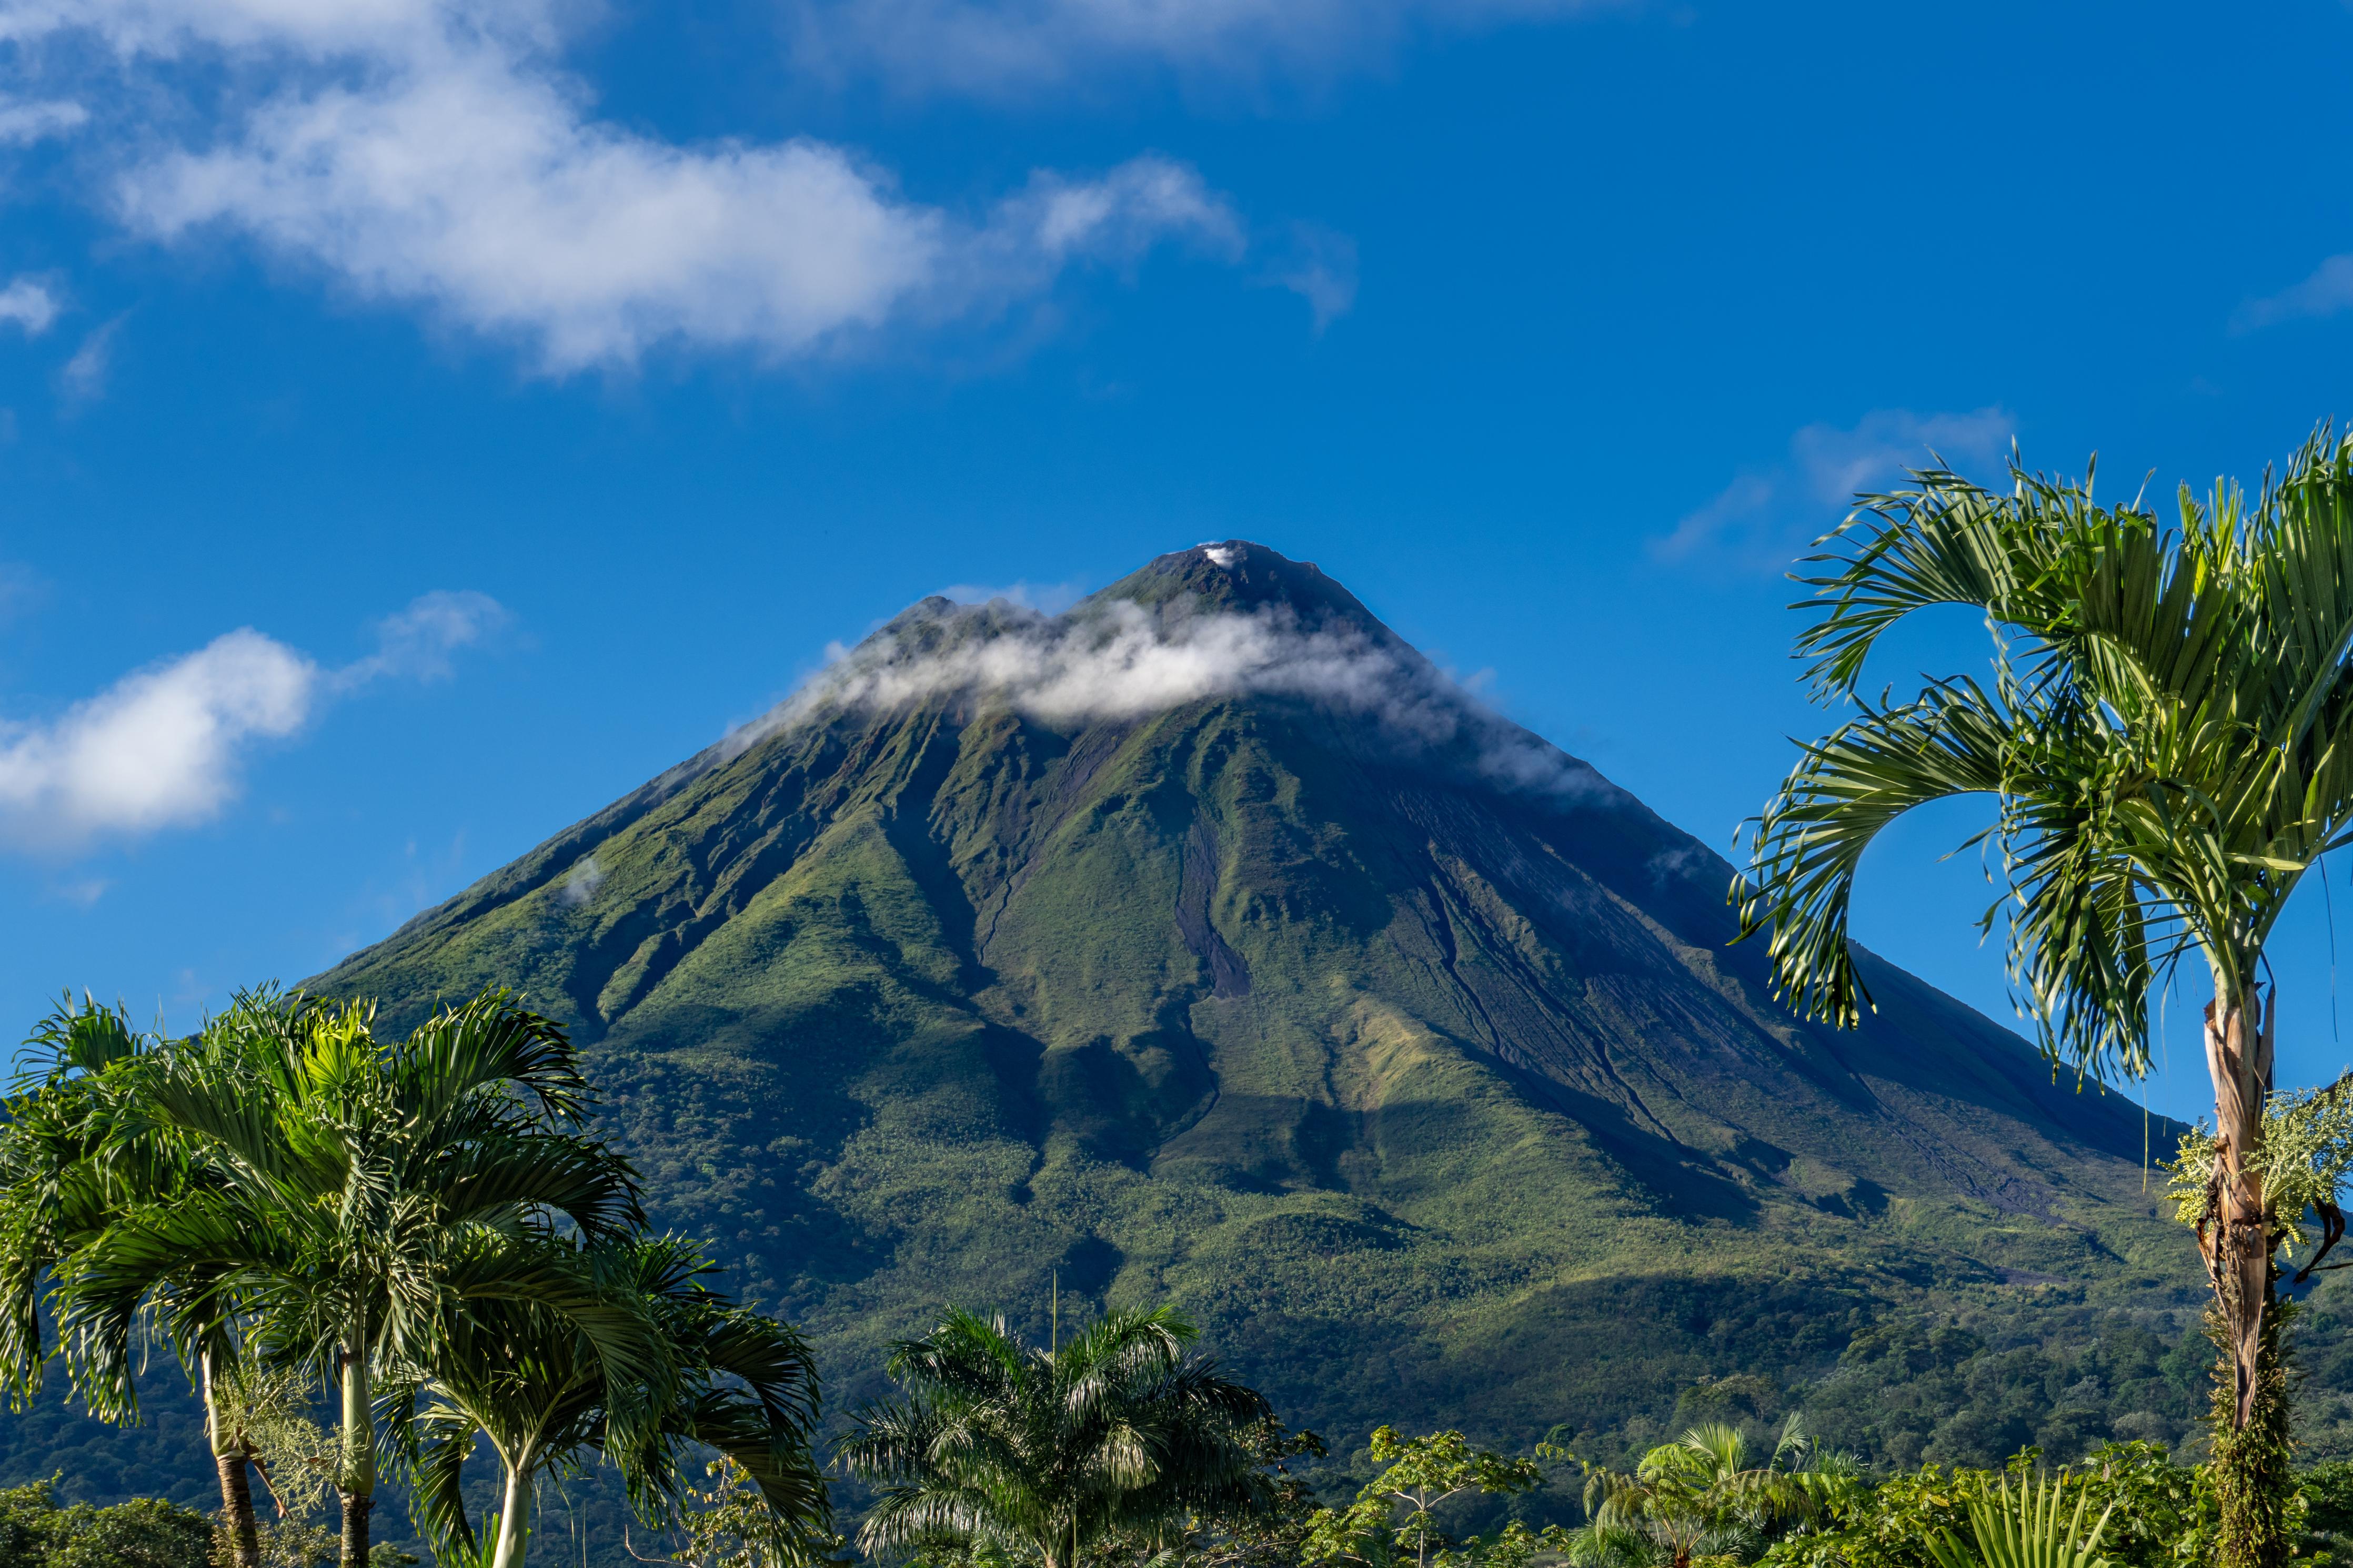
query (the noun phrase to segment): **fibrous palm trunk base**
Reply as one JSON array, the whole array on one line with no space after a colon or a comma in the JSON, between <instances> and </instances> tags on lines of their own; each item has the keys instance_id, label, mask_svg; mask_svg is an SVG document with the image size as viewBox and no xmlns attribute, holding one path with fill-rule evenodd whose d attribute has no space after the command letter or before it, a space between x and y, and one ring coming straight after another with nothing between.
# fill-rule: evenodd
<instances>
[{"instance_id":1,"label":"fibrous palm trunk base","mask_svg":"<svg viewBox=\"0 0 2353 1568\"><path fill-rule=\"evenodd\" d=\"M234 1568L259 1568L260 1558L257 1522L248 1478L246 1455L239 1453L215 1455L223 1500L223 1514Z\"/></svg>"},{"instance_id":2,"label":"fibrous palm trunk base","mask_svg":"<svg viewBox=\"0 0 2353 1568\"><path fill-rule=\"evenodd\" d=\"M2219 1309L2209 1309L2205 1329L2220 1352L2211 1419L2214 1438L2211 1464L2219 1513L2214 1568L2283 1568L2290 1555L2289 1506L2295 1493L2288 1404L2290 1371L2281 1332L2295 1310L2291 1303L2273 1302L2263 1315L2256 1377L2245 1424L2238 1425L2242 1394L2235 1332Z\"/></svg>"},{"instance_id":3,"label":"fibrous palm trunk base","mask_svg":"<svg viewBox=\"0 0 2353 1568\"><path fill-rule=\"evenodd\" d=\"M343 1531L340 1568L366 1568L371 1551L370 1535L370 1518L375 1500L371 1494L341 1493Z\"/></svg>"}]
</instances>

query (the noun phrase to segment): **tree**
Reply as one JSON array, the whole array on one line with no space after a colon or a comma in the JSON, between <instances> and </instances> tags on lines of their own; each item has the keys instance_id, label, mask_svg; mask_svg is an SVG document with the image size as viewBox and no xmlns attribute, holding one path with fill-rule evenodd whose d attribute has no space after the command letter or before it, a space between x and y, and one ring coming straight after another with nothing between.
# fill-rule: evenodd
<instances>
[{"instance_id":1,"label":"tree","mask_svg":"<svg viewBox=\"0 0 2353 1568\"><path fill-rule=\"evenodd\" d=\"M596 1243L642 1226L632 1173L603 1146L578 1132L589 1095L564 1031L494 990L469 1001L438 1011L406 1039L387 1046L375 1038L373 1008L265 992L243 996L195 1041L164 1055L142 1092L154 1124L193 1142L222 1176L217 1188L134 1205L69 1261L57 1294L60 1324L105 1377L127 1376L132 1330L151 1281L161 1275L193 1281L168 1302L167 1330L181 1340L231 1307L254 1312L259 1346L271 1358L313 1366L341 1395L336 1485L342 1501L343 1568L366 1564L377 1475L376 1375L427 1362L452 1301L560 1300L571 1279L503 1247L510 1237L554 1238L566 1226ZM591 1333L612 1325L582 1302ZM628 1354L624 1337L605 1344L609 1356Z\"/></svg>"},{"instance_id":2,"label":"tree","mask_svg":"<svg viewBox=\"0 0 2353 1568\"><path fill-rule=\"evenodd\" d=\"M1327 1450L1320 1436L1311 1431L1293 1432L1271 1415L1253 1426L1248 1439L1255 1459L1271 1484L1271 1495L1239 1508L1187 1514L1172 1523L1157 1524L1148 1531L1131 1531L1098 1543L1098 1562L1136 1568L1297 1568L1317 1507L1314 1489L1304 1477L1292 1471L1290 1460L1325 1457Z\"/></svg>"},{"instance_id":3,"label":"tree","mask_svg":"<svg viewBox=\"0 0 2353 1568\"><path fill-rule=\"evenodd\" d=\"M1061 1348L1023 1344L1003 1320L953 1310L927 1336L893 1344L886 1369L907 1396L862 1408L835 1451L851 1473L882 1489L858 1538L870 1553L941 1547L1033 1555L1044 1568L1074 1568L1090 1544L1122 1531L1147 1533L1188 1516L1265 1507L1272 1493L1252 1445L1252 1429L1271 1414L1261 1394L1219 1374L1213 1362L1187 1352L1197 1331L1170 1308L1110 1312Z\"/></svg>"},{"instance_id":4,"label":"tree","mask_svg":"<svg viewBox=\"0 0 2353 1568\"><path fill-rule=\"evenodd\" d=\"M1854 1480L1849 1468L1833 1465L1813 1469L1819 1456L1805 1440L1801 1420L1791 1415L1766 1464L1751 1467L1746 1439L1736 1428L1716 1422L1691 1429L1677 1442L1649 1450L1630 1476L1597 1468L1588 1475L1585 1503L1593 1526L1587 1554L1623 1532L1643 1537L1663 1551L1673 1568L1685 1568L1703 1547L1749 1546L1775 1525L1813 1516L1819 1505L1817 1492L1840 1492Z\"/></svg>"},{"instance_id":5,"label":"tree","mask_svg":"<svg viewBox=\"0 0 2353 1568\"><path fill-rule=\"evenodd\" d=\"M1370 1458L1387 1468L1360 1489L1355 1501L1345 1511L1321 1508L1311 1518L1301 1560L1304 1564L1356 1563L1366 1568L1390 1568L1409 1559L1419 1568L1428 1568L1434 1552L1443 1563L1451 1544L1435 1522L1434 1510L1442 1501L1466 1492L1503 1496L1534 1490L1543 1484L1543 1471L1535 1460L1510 1458L1472 1446L1461 1432L1448 1431L1404 1441L1388 1425L1377 1428L1370 1438ZM1506 1557L1514 1555L1523 1542L1506 1532ZM1535 1538L1526 1536L1525 1544L1532 1554Z\"/></svg>"},{"instance_id":6,"label":"tree","mask_svg":"<svg viewBox=\"0 0 2353 1568\"><path fill-rule=\"evenodd\" d=\"M27 1040L0 1136L0 1366L15 1408L39 1394L51 1349L43 1335L40 1305L56 1271L100 1238L120 1214L139 1204L173 1204L208 1183L209 1175L185 1142L154 1127L141 1107L142 1086L164 1049L159 1041L132 1026L125 1013L69 996ZM257 1524L246 1469L255 1452L237 1402L221 1398L223 1384L236 1379L235 1299L214 1293L206 1309L187 1318L177 1347L205 1400L207 1434L223 1496L223 1521L236 1568L260 1568ZM123 1363L90 1363L70 1337L64 1345L77 1391L99 1417L120 1423L136 1418L136 1398ZM161 1267L142 1282L145 1292L168 1298L185 1293L196 1281L188 1268Z\"/></svg>"},{"instance_id":7,"label":"tree","mask_svg":"<svg viewBox=\"0 0 2353 1568\"><path fill-rule=\"evenodd\" d=\"M660 1237L597 1247L534 1243L553 1254L537 1266L573 1273L572 1300L602 1296L628 1324L599 1340L583 1329L581 1314L548 1299L463 1301L439 1336L420 1391L431 1403L406 1426L417 1515L443 1559L520 1568L529 1542L537 1480L598 1455L617 1467L642 1516L675 1523L688 1447L713 1448L756 1489L756 1518L738 1521L777 1564L804 1563L832 1541L828 1503L809 1447L818 1411L816 1370L805 1342L788 1326L737 1307L703 1283L715 1268L692 1242ZM464 1511L459 1475L480 1433L489 1437L502 1468L502 1503L487 1556ZM637 1340L637 1355L616 1371L607 1346L624 1334Z\"/></svg>"},{"instance_id":8,"label":"tree","mask_svg":"<svg viewBox=\"0 0 2353 1568\"><path fill-rule=\"evenodd\" d=\"M1863 850L1885 825L1920 804L1962 795L1989 794L2000 808L1989 834L2008 884L1985 926L2006 915L2008 969L2048 1057L2087 1072L2147 1072L2150 996L2186 958L2203 962L2212 990L2204 1032L2216 1109L2210 1219L2198 1232L2225 1340L2233 1398L2217 1464L2245 1448L2228 1440L2257 1421L2276 1236L2303 1216L2280 1212L2264 1186L2263 1109L2271 1091L2279 997L2262 982L2265 942L2302 876L2346 839L2353 795L2353 443L2320 432L2253 500L2221 485L2202 504L2183 489L2178 527L2168 529L2138 500L2116 509L2095 504L2090 486L2013 471L2009 493L1992 493L1940 468L1916 474L1916 489L1865 499L1806 578L1818 616L1797 641L1820 699L1852 701L1859 713L1804 753L1757 823L1750 870L1736 889L1743 935L1767 931L1777 988L1799 1012L1852 1027L1871 1001L1846 937L1853 879ZM1982 611L1994 636L1992 680L1931 679L1910 702L1873 705L1855 691L1881 634L1915 610L1945 604ZM2284 1561L2288 1542L2258 1523L2236 1532L2225 1523L2224 1567Z\"/></svg>"}]
</instances>

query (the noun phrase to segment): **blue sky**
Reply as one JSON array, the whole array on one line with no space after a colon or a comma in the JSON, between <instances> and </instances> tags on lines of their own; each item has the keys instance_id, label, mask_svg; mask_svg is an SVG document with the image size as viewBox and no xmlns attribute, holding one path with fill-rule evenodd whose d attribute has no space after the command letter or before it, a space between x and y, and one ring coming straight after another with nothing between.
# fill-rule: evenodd
<instances>
[{"instance_id":1,"label":"blue sky","mask_svg":"<svg viewBox=\"0 0 2353 1568\"><path fill-rule=\"evenodd\" d=\"M2100 471L2116 489L2260 472L2324 417L2346 416L2353 340L2353 11L2341 5L1807 6L1512 0L0 0L0 1015L30 1020L68 984L186 1024L239 984L310 974L763 710L825 657L916 596L955 585L1071 593L1198 541L1243 535L1324 565L1423 648L1718 848L1788 766L1788 735L1827 727L1794 686L1783 568L1796 546L1928 445L1983 470L2015 435L2031 465ZM1997 955L1976 946L1977 864L1936 858L1970 823L1958 807L1898 829L1873 857L1857 923L1865 941L1989 1010L2007 1014ZM2286 1076L2316 1079L2353 1058L2330 1014L2330 933L2315 887L2282 940ZM1977 656L1978 632L1960 620L1915 627L1881 663L1891 680ZM2155 1103L2186 1113L2205 1098L2184 1006Z\"/></svg>"}]
</instances>

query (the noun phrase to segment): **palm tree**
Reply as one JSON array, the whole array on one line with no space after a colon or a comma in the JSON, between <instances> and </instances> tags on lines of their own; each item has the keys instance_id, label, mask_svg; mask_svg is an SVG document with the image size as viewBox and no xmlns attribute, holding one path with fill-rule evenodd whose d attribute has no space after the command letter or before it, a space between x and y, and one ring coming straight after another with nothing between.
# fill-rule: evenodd
<instances>
[{"instance_id":1,"label":"palm tree","mask_svg":"<svg viewBox=\"0 0 2353 1568\"><path fill-rule=\"evenodd\" d=\"M859 1535L862 1550L883 1553L941 1543L1033 1554L1044 1568L1074 1568L1087 1545L1118 1531L1145 1533L1185 1515L1240 1511L1265 1506L1271 1488L1256 1458L1252 1432L1271 1413L1259 1394L1218 1373L1213 1362L1187 1352L1197 1331L1170 1308L1108 1313L1063 1349L1024 1344L1003 1320L952 1310L929 1334L893 1344L887 1369L907 1397L863 1409L835 1450L851 1473L883 1489Z\"/></svg>"},{"instance_id":2,"label":"palm tree","mask_svg":"<svg viewBox=\"0 0 2353 1568\"><path fill-rule=\"evenodd\" d=\"M206 1184L207 1175L184 1142L157 1131L139 1111L140 1082L157 1059L160 1043L132 1026L125 1013L69 996L28 1039L0 1137L0 1369L16 1408L38 1394L50 1350L44 1339L39 1308L51 1278L131 1205L172 1202ZM257 1525L247 1470L257 1453L238 1400L221 1398L224 1383L235 1381L237 1302L214 1295L211 1309L190 1319L177 1346L201 1390L233 1560L239 1568L259 1568ZM90 1367L70 1338L65 1346L78 1392L99 1417L122 1423L137 1417L135 1392L121 1363L109 1370ZM193 1280L166 1272L149 1278L146 1291L166 1298L185 1292Z\"/></svg>"},{"instance_id":3,"label":"palm tree","mask_svg":"<svg viewBox=\"0 0 2353 1568\"><path fill-rule=\"evenodd\" d=\"M1801 1468L1811 1457L1799 1418L1793 1415L1785 1425L1772 1454L1762 1466L1750 1466L1746 1440L1736 1428L1716 1422L1689 1429L1677 1442L1651 1449L1630 1476L1596 1469L1588 1478L1585 1501L1594 1526L1588 1538L1594 1549L1620 1540L1628 1533L1644 1537L1663 1550L1673 1568L1687 1568L1693 1556L1704 1548L1750 1542L1775 1524L1812 1516L1817 1503Z\"/></svg>"},{"instance_id":4,"label":"palm tree","mask_svg":"<svg viewBox=\"0 0 2353 1568\"><path fill-rule=\"evenodd\" d=\"M830 1540L828 1502L809 1447L818 1411L815 1366L804 1342L787 1326L737 1307L702 1283L715 1268L691 1242L649 1237L593 1248L561 1242L549 1247L551 1273L569 1273L575 1300L601 1295L632 1319L628 1331L640 1341L638 1363L662 1368L652 1381L626 1367L617 1382L605 1347L549 1300L460 1300L436 1350L422 1392L433 1402L416 1416L408 1436L417 1513L443 1560L520 1568L530 1538L533 1493L540 1476L575 1468L585 1455L600 1454L617 1467L641 1515L673 1516L689 1446L713 1447L749 1475L765 1505L765 1542L778 1562L805 1562ZM502 1468L502 1505L487 1554L467 1519L459 1481L479 1433L489 1436Z\"/></svg>"},{"instance_id":5,"label":"palm tree","mask_svg":"<svg viewBox=\"0 0 2353 1568\"><path fill-rule=\"evenodd\" d=\"M2202 959L2212 984L2204 1033L2217 1115L2209 1183L2194 1215L2235 1393L2217 1460L2225 1483L2225 1563L2280 1561L2288 1544L2278 1529L2234 1527L2231 1471L2257 1492L2285 1482L2284 1405L2268 1396L2259 1437L2235 1442L2256 1421L2272 1335L2274 1249L2303 1215L2277 1213L2265 1194L2263 1110L2272 1088L2278 997L2263 984L2264 944L2303 874L2346 839L2353 798L2353 447L2321 430L2253 499L2221 484L2202 504L2184 488L2171 530L2138 500L2114 510L2094 502L2091 486L2012 471L2010 491L1994 494L1940 468L1915 474L1916 489L1866 499L1816 562L1816 619L1797 642L1820 698L1854 702L1858 714L1804 753L1757 823L1752 868L1739 887L1743 935L1767 930L1777 986L1799 1012L1852 1027L1870 1000L1846 938L1852 889L1861 855L1882 827L1917 805L1966 794L1993 795L2000 814L1989 832L2007 871L2008 967L2050 1058L2092 1072L2148 1070L2148 998L2186 958ZM1982 611L1995 637L1993 680L1933 679L1910 702L1874 706L1855 692L1880 635L1915 610L1945 604Z\"/></svg>"},{"instance_id":6,"label":"palm tree","mask_svg":"<svg viewBox=\"0 0 2353 1568\"><path fill-rule=\"evenodd\" d=\"M148 1281L164 1273L195 1281L171 1302L175 1337L231 1302L254 1311L265 1352L317 1367L338 1390L343 1568L365 1563L377 1479L376 1375L428 1361L453 1300L547 1300L567 1278L496 1246L509 1237L553 1238L561 1226L599 1243L642 1226L632 1173L605 1148L577 1132L588 1098L571 1045L558 1026L493 991L437 1013L406 1039L386 1047L373 1036L373 1007L262 993L242 997L191 1046L163 1057L142 1096L157 1125L193 1142L222 1175L219 1188L133 1207L71 1260L58 1289L59 1321L105 1376L125 1375L132 1331ZM593 1302L574 1302L610 1357L627 1359L629 1342Z\"/></svg>"}]
</instances>

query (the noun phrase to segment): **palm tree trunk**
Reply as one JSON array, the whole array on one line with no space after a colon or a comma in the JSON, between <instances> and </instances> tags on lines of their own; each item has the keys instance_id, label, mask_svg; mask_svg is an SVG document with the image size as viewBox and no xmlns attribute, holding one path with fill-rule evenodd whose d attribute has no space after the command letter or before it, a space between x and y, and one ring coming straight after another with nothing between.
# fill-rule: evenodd
<instances>
[{"instance_id":1,"label":"palm tree trunk","mask_svg":"<svg viewBox=\"0 0 2353 1568\"><path fill-rule=\"evenodd\" d=\"M2258 992L2234 999L2218 984L2216 1002L2206 1010L2205 1043L2216 1100L2217 1134L2206 1221L2198 1236L2216 1299L2209 1327L2220 1353L2212 1462L2218 1512L2215 1568L2283 1568L2291 1551L2284 1508L2291 1488L2281 1309L2274 1300L2271 1219L2262 1176L2253 1166L2263 1147L2263 1114L2272 1084L2277 997L2267 1007Z\"/></svg>"},{"instance_id":2,"label":"palm tree trunk","mask_svg":"<svg viewBox=\"0 0 2353 1568\"><path fill-rule=\"evenodd\" d=\"M247 1458L242 1452L215 1455L224 1502L224 1510L234 1568L259 1568L260 1560L258 1530L247 1471Z\"/></svg>"},{"instance_id":3,"label":"palm tree trunk","mask_svg":"<svg viewBox=\"0 0 2353 1568\"><path fill-rule=\"evenodd\" d=\"M522 1568L532 1525L533 1489L531 1479L535 1458L527 1449L518 1461L506 1468L501 1517L491 1568Z\"/></svg>"},{"instance_id":4,"label":"palm tree trunk","mask_svg":"<svg viewBox=\"0 0 2353 1568\"><path fill-rule=\"evenodd\" d=\"M213 1384L213 1356L207 1350L200 1357L207 1434L214 1455L223 1500L223 1520L228 1534L234 1568L259 1568L260 1560L257 1521L246 1468L249 1456L243 1441L224 1434Z\"/></svg>"},{"instance_id":5,"label":"palm tree trunk","mask_svg":"<svg viewBox=\"0 0 2353 1568\"><path fill-rule=\"evenodd\" d=\"M375 1485L372 1396L364 1322L342 1358L342 1474L337 1484L342 1506L341 1568L366 1568L370 1552L370 1521Z\"/></svg>"},{"instance_id":6,"label":"palm tree trunk","mask_svg":"<svg viewBox=\"0 0 2353 1568\"><path fill-rule=\"evenodd\" d=\"M2243 1429L2252 1417L2261 1371L2264 1321L2270 1295L2271 1234L2261 1173L2251 1167L2261 1149L2263 1115L2271 1085L2276 1005L2265 1010L2258 994L2232 998L2218 986L2217 1000L2206 1009L2205 1044L2216 1105L2217 1144L2211 1181L2212 1219L2200 1228L2200 1240L2223 1323L2234 1379L2233 1430Z\"/></svg>"}]
</instances>

